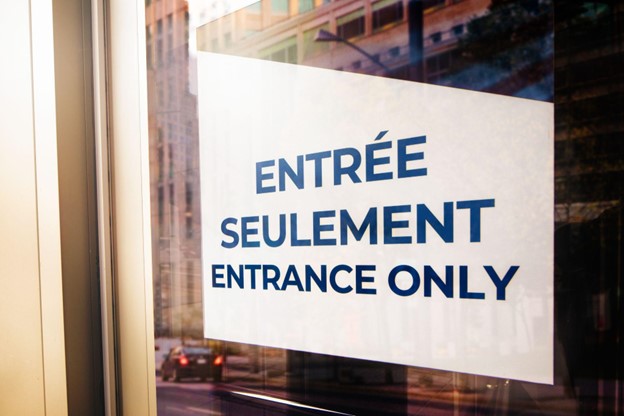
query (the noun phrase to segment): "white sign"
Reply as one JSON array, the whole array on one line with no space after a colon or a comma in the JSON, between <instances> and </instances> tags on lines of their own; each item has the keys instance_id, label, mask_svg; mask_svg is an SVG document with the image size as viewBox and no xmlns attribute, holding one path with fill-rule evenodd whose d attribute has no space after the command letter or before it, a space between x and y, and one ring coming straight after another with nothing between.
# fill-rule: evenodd
<instances>
[{"instance_id":1,"label":"white sign","mask_svg":"<svg viewBox=\"0 0 624 416\"><path fill-rule=\"evenodd\" d=\"M543 383L553 382L553 104L369 76L201 52L198 60L205 336L209 338Z\"/></svg>"}]
</instances>

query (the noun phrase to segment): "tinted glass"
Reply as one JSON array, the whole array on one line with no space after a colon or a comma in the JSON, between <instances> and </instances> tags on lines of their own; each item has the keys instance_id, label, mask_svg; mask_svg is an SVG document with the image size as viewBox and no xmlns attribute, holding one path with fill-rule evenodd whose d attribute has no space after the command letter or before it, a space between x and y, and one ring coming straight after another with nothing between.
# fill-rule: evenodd
<instances>
[{"instance_id":1,"label":"tinted glass","mask_svg":"<svg viewBox=\"0 0 624 416\"><path fill-rule=\"evenodd\" d=\"M616 415L624 412L623 385L622 202L624 194L624 87L622 49L623 6L621 1L589 2L538 0L388 1L352 0L330 1L261 1L235 11L236 1L146 1L146 17L152 205L155 344L164 352L177 345L206 346L224 357L222 376L203 382L193 376L178 383L160 380L161 354L156 354L158 413L164 415L216 415L299 414L422 415L540 414L547 415ZM554 386L245 344L203 338L200 188L197 77L197 54L202 51L336 70L555 103L555 195ZM517 325L532 325L531 317Z\"/></svg>"}]
</instances>

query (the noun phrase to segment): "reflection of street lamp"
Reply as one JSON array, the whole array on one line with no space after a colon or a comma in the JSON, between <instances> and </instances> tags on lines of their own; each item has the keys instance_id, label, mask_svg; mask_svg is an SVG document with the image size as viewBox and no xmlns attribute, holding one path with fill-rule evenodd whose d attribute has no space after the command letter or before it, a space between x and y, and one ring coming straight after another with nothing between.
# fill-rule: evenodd
<instances>
[{"instance_id":1,"label":"reflection of street lamp","mask_svg":"<svg viewBox=\"0 0 624 416\"><path fill-rule=\"evenodd\" d=\"M383 69L389 73L390 69L380 61L378 57L371 55L367 52L361 48L345 39L326 30L320 29L317 33L314 39L317 42L341 42L349 46L368 58L376 64L383 68Z\"/></svg>"}]
</instances>

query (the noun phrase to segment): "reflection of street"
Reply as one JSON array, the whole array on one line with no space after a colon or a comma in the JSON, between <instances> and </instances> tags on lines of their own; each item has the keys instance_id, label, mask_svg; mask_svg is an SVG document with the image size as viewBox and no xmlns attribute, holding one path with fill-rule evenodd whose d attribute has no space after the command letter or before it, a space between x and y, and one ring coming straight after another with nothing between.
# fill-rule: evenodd
<instances>
[{"instance_id":1,"label":"reflection of street","mask_svg":"<svg viewBox=\"0 0 624 416\"><path fill-rule=\"evenodd\" d=\"M278 349L247 346L236 354L232 348L226 357L222 383L201 382L197 379L183 379L181 383L164 382L157 376L158 416L238 415L335 415L354 414L360 416L386 416L425 415L429 416L491 414L498 409L504 409L510 414L523 410L546 416L554 416L577 413L577 400L560 386L553 386L546 391L530 384L492 378L457 374L449 376L447 372L418 368L409 368L403 372L402 367L324 356L292 352L288 354Z\"/></svg>"},{"instance_id":2,"label":"reflection of street","mask_svg":"<svg viewBox=\"0 0 624 416\"><path fill-rule=\"evenodd\" d=\"M164 382L157 378L157 390L158 412L159 416L196 415L221 415L218 396L214 394L216 389L214 383L202 383L193 381L177 383L169 382Z\"/></svg>"},{"instance_id":3,"label":"reflection of street","mask_svg":"<svg viewBox=\"0 0 624 416\"><path fill-rule=\"evenodd\" d=\"M426 415L430 416L492 414L498 409L504 409L509 414L524 411L545 416L556 416L577 413L577 400L561 386L553 386L546 391L530 384L484 377L464 375L449 376L443 371L411 368L401 378L401 372L387 372L388 366L315 355L306 356L305 365L300 361L302 353L290 354L290 366L283 351L265 348L247 350L245 355L232 354L227 356L222 383L201 382L197 379L183 379L180 383L164 382L157 376L158 416L235 415L239 416L266 415L333 415L384 416Z\"/></svg>"},{"instance_id":4,"label":"reflection of street","mask_svg":"<svg viewBox=\"0 0 624 416\"><path fill-rule=\"evenodd\" d=\"M215 383L204 383L197 381L184 381L179 383L167 382L157 379L157 403L159 416L209 416L232 415L242 416L271 415L279 416L283 415L298 416L327 415L328 412L306 409L298 409L290 405L245 396L247 389L233 391L230 386L226 386ZM336 414L342 413L330 412Z\"/></svg>"},{"instance_id":5,"label":"reflection of street","mask_svg":"<svg viewBox=\"0 0 624 416\"><path fill-rule=\"evenodd\" d=\"M511 414L520 409L529 409L532 413L551 416L574 414L576 409L574 399L561 400L561 395L541 398L541 406L537 406L536 398L531 398L531 392L523 392L523 399L514 384L488 385L485 391L469 393L439 386L427 388L419 387L409 387L406 406L401 412L386 411L391 402L385 401L375 402L374 386L371 386L370 396L337 394L344 397L332 404L332 399L337 400L327 391L319 392L324 398L316 397L325 403L324 409L309 407L304 397L294 394L292 398L301 401L284 403L284 392L274 388L267 390L259 386L248 388L241 384L250 384L248 380L239 384L203 382L193 380L183 381L179 383L164 382L157 378L158 416L211 416L230 415L245 416L266 415L284 416L338 415L380 415L378 414L443 416L453 414L465 415L480 414L490 414L500 407L506 408ZM345 409L345 400L351 403L351 412ZM370 407L362 406L362 402L371 401ZM516 403L511 403L511 397L516 397Z\"/></svg>"},{"instance_id":6,"label":"reflection of street","mask_svg":"<svg viewBox=\"0 0 624 416\"><path fill-rule=\"evenodd\" d=\"M216 416L223 415L254 416L259 414L282 415L312 415L318 413L303 413L287 411L287 407L283 405L261 402L257 400L246 399L234 394L228 389L214 383L203 383L196 381L185 381L178 383L158 381L157 386L158 416Z\"/></svg>"},{"instance_id":7,"label":"reflection of street","mask_svg":"<svg viewBox=\"0 0 624 416\"><path fill-rule=\"evenodd\" d=\"M157 380L158 416L212 416L229 415L246 416L267 415L284 416L343 415L352 414L327 410L304 408L267 400L268 396L264 398L254 398L254 390L230 384L208 383L191 380L178 383ZM409 400L406 412L398 414L441 416L452 414L491 414L498 406L508 404L508 397L515 394L507 390L512 386L493 386L494 390L486 393L484 397L451 391L441 393L432 391L427 395L413 391ZM540 414L551 416L569 414L575 409L571 402L553 398L551 404L549 400L542 400L545 405L539 412L532 400L527 396L522 408L531 409ZM376 414L361 409L354 414L363 415ZM353 397L354 408L357 402ZM277 397L272 393L270 397Z\"/></svg>"}]
</instances>

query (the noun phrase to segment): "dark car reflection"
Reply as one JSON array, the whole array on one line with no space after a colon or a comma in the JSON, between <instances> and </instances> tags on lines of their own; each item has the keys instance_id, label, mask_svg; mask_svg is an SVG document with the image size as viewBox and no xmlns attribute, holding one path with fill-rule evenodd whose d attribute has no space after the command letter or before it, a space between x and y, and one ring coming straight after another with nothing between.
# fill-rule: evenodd
<instances>
[{"instance_id":1,"label":"dark car reflection","mask_svg":"<svg viewBox=\"0 0 624 416\"><path fill-rule=\"evenodd\" d=\"M180 346L171 349L169 353L164 355L164 360L161 366L161 376L163 381L167 381L170 379L177 382L184 378L199 378L201 382L211 378L216 382L221 381L224 360L223 356L213 353L213 349L202 347L194 347Z\"/></svg>"}]
</instances>

